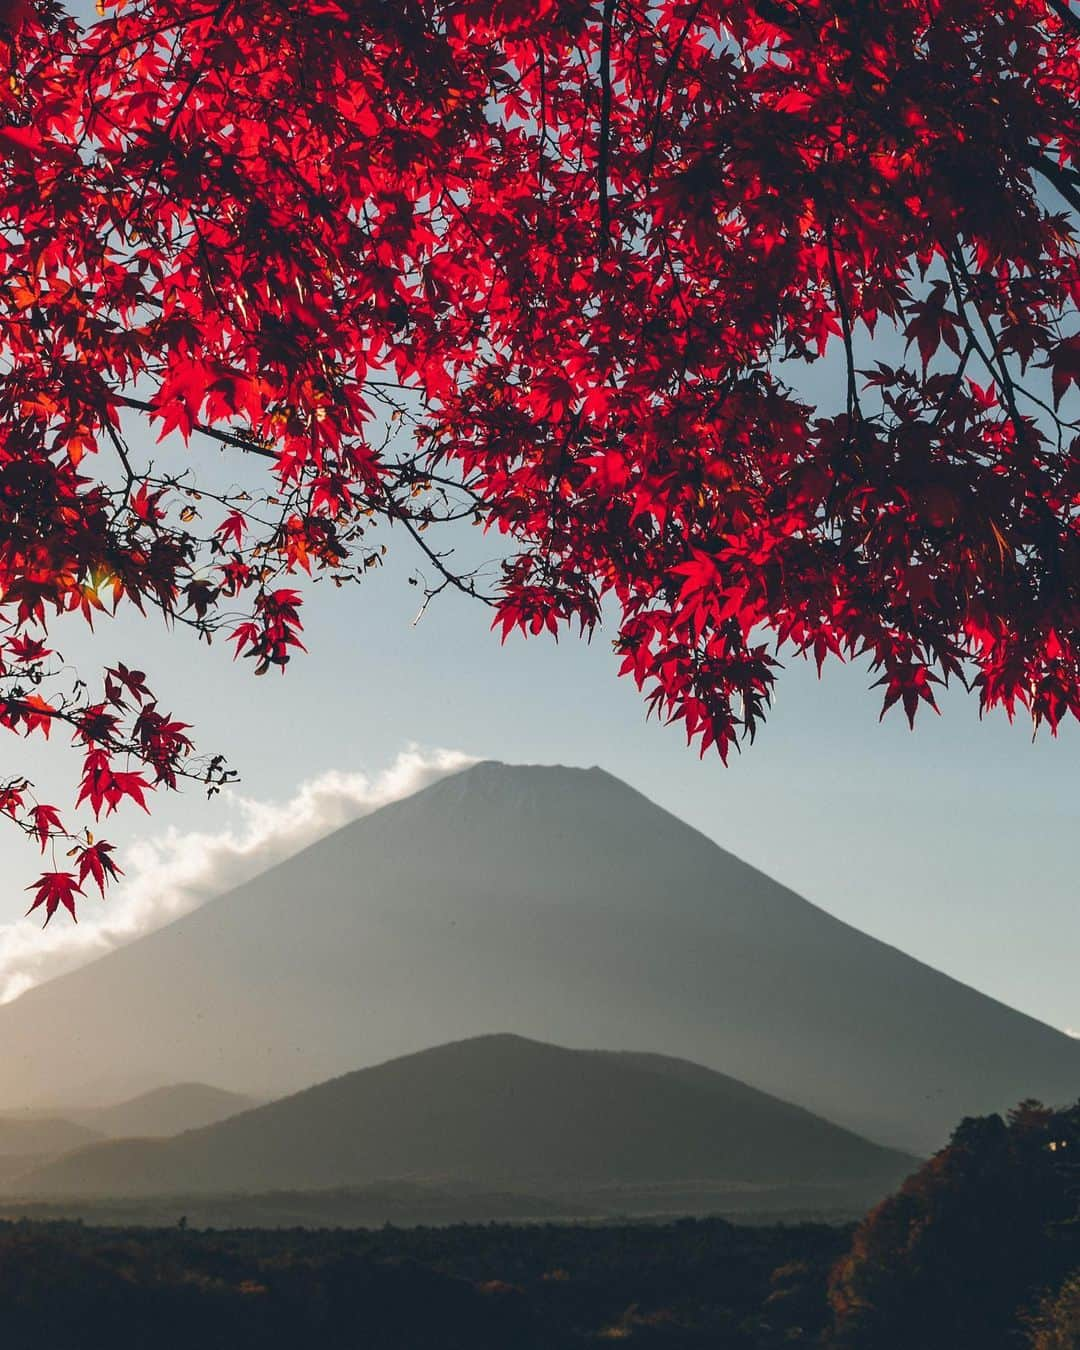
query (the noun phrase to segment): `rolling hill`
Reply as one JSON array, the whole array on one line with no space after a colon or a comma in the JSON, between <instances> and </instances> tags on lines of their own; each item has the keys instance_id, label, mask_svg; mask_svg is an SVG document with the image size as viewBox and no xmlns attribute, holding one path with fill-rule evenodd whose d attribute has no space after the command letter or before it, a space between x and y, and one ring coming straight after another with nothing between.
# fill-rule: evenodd
<instances>
[{"instance_id":1,"label":"rolling hill","mask_svg":"<svg viewBox=\"0 0 1080 1350\"><path fill-rule=\"evenodd\" d=\"M76 1149L103 1137L105 1133L68 1119L53 1117L30 1118L2 1117L0 1121L0 1157L36 1155L54 1155Z\"/></svg>"},{"instance_id":2,"label":"rolling hill","mask_svg":"<svg viewBox=\"0 0 1080 1350\"><path fill-rule=\"evenodd\" d=\"M482 763L362 819L181 919L0 1007L0 1104L78 1099L80 1089L121 1066L130 1075L212 1081L267 1098L447 1040L501 1029L573 1046L631 1047L695 1060L886 1144L927 1152L939 1146L961 1117L1005 1108L1027 1095L1058 1103L1080 1096L1080 1043L855 930L763 875L604 771Z\"/></svg>"},{"instance_id":3,"label":"rolling hill","mask_svg":"<svg viewBox=\"0 0 1080 1350\"><path fill-rule=\"evenodd\" d=\"M17 1190L38 1196L204 1194L355 1187L391 1180L577 1197L609 1188L714 1192L718 1186L784 1187L809 1185L878 1198L912 1170L913 1158L884 1149L806 1112L700 1066L658 1056L565 1049L511 1035L491 1035L443 1046L346 1075L211 1126L164 1141L120 1140L90 1145L19 1179Z\"/></svg>"},{"instance_id":4,"label":"rolling hill","mask_svg":"<svg viewBox=\"0 0 1080 1350\"><path fill-rule=\"evenodd\" d=\"M78 1149L102 1137L99 1132L67 1119L49 1116L35 1117L12 1116L0 1118L0 1184L27 1171L44 1165L54 1158L71 1150Z\"/></svg>"},{"instance_id":5,"label":"rolling hill","mask_svg":"<svg viewBox=\"0 0 1080 1350\"><path fill-rule=\"evenodd\" d=\"M0 1182L11 1180L60 1156L106 1138L127 1137L165 1137L216 1122L259 1104L258 1100L202 1084L178 1084L170 1087L155 1089L130 1100L113 1105L93 1108L70 1108L55 1113L27 1110L0 1117Z\"/></svg>"},{"instance_id":6,"label":"rolling hill","mask_svg":"<svg viewBox=\"0 0 1080 1350\"><path fill-rule=\"evenodd\" d=\"M259 1099L202 1083L181 1083L150 1090L126 1101L75 1113L73 1118L108 1136L145 1136L164 1137L212 1124L259 1104Z\"/></svg>"}]
</instances>

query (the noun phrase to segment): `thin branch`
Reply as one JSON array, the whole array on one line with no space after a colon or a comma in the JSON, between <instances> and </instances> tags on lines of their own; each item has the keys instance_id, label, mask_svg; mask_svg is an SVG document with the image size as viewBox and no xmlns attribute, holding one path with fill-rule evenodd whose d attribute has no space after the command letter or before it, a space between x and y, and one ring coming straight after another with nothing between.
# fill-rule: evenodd
<instances>
[{"instance_id":1,"label":"thin branch","mask_svg":"<svg viewBox=\"0 0 1080 1350\"><path fill-rule=\"evenodd\" d=\"M1080 178L1057 163L1040 148L1028 147L1028 159L1031 166L1043 175L1075 210L1080 214Z\"/></svg>"},{"instance_id":2,"label":"thin branch","mask_svg":"<svg viewBox=\"0 0 1080 1350\"><path fill-rule=\"evenodd\" d=\"M1012 422L1018 437L1023 435L1023 422L1016 403L1014 383L1008 364L990 320L983 312L979 300L977 287L966 264L959 240L956 240L951 257L947 250L943 256L962 321L966 318L964 311L965 297L956 275L958 268L968 289L967 293L988 339L994 357L997 363L996 367L976 343L976 348L991 374L1001 385ZM975 341L973 330L965 323L969 339Z\"/></svg>"},{"instance_id":3,"label":"thin branch","mask_svg":"<svg viewBox=\"0 0 1080 1350\"><path fill-rule=\"evenodd\" d=\"M835 251L833 223L831 219L825 231L832 284L840 319L847 366L847 411L849 423L848 432L850 436L850 422L863 420L858 396L852 325L851 318L843 291L841 278Z\"/></svg>"},{"instance_id":4,"label":"thin branch","mask_svg":"<svg viewBox=\"0 0 1080 1350\"><path fill-rule=\"evenodd\" d=\"M937 412L931 425L931 431L936 430L944 420L953 401L961 388L966 367L972 353L975 349L975 340L968 329L968 339L960 358L948 391L941 400Z\"/></svg>"},{"instance_id":5,"label":"thin branch","mask_svg":"<svg viewBox=\"0 0 1080 1350\"><path fill-rule=\"evenodd\" d=\"M547 99L546 76L546 61L542 48L538 60L539 92L540 97L539 116L539 128L537 166L537 177L541 195L543 191L544 175L544 160L547 138Z\"/></svg>"},{"instance_id":6,"label":"thin branch","mask_svg":"<svg viewBox=\"0 0 1080 1350\"><path fill-rule=\"evenodd\" d=\"M194 431L219 442L263 458L276 461L278 457L274 451L236 434L224 432L195 421L192 425ZM152 414L160 411L152 403L128 396L117 395L116 401L126 407Z\"/></svg>"},{"instance_id":7,"label":"thin branch","mask_svg":"<svg viewBox=\"0 0 1080 1350\"><path fill-rule=\"evenodd\" d=\"M443 556L431 548L423 538L407 511L398 504L392 502L387 506L386 513L391 520L400 521L432 565L444 579L440 591L446 585L452 586L471 598L479 600L488 605L494 605L494 599L478 591L472 581L453 572L442 561Z\"/></svg>"},{"instance_id":8,"label":"thin branch","mask_svg":"<svg viewBox=\"0 0 1080 1350\"><path fill-rule=\"evenodd\" d=\"M693 6L676 41L660 78L650 132L649 147L645 176L646 187L651 183L654 168L663 109L663 101L671 78L676 68L683 46L691 28L696 20L702 6L703 0L698 0Z\"/></svg>"},{"instance_id":9,"label":"thin branch","mask_svg":"<svg viewBox=\"0 0 1080 1350\"><path fill-rule=\"evenodd\" d=\"M612 35L617 0L604 0L601 36L600 61L601 103L599 150L597 164L600 226L600 250L606 250L610 237L610 211L608 197L608 181L610 146L610 125L612 101L611 71L610 67Z\"/></svg>"}]
</instances>

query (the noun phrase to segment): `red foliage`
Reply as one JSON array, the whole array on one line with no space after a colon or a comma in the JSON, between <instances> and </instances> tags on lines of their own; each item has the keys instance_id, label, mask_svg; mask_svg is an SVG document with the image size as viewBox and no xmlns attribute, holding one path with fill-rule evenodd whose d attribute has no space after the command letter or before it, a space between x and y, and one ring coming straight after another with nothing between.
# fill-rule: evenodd
<instances>
[{"instance_id":1,"label":"red foliage","mask_svg":"<svg viewBox=\"0 0 1080 1350\"><path fill-rule=\"evenodd\" d=\"M44 629L51 614L80 610L88 621L128 600L209 634L224 624L260 674L300 648L299 596L284 579L300 570L356 580L382 556L367 536L372 519L388 519L412 536L443 586L481 593L425 531L436 522L466 519L501 533L509 550L492 604L503 635L615 620L621 669L647 691L648 705L724 756L761 723L783 648L825 659L864 656L909 719L952 677L977 689L981 708L1025 706L1037 724L1080 714L1080 334L1080 10L1066 0L664 0L638 7L612 0L125 0L83 34L52 0L0 5L0 191L1 201L0 604L5 624L0 722L26 733L63 721L86 757L80 797L100 813L184 773L220 783L221 761L194 762L183 725L158 712L144 683L109 671L101 700L77 688L55 694ZM266 489L220 496L152 468L133 410L161 436L204 437L266 466ZM14 779L0 806L43 842L64 829ZM823 358L837 393L815 404L797 385L799 369ZM73 894L54 875L41 903Z\"/></svg>"},{"instance_id":2,"label":"red foliage","mask_svg":"<svg viewBox=\"0 0 1080 1350\"><path fill-rule=\"evenodd\" d=\"M28 913L32 913L40 907L44 907L46 925L61 903L75 919L76 912L75 896L84 894L73 873L62 871L44 872L37 882L27 889L34 890L34 897Z\"/></svg>"}]
</instances>

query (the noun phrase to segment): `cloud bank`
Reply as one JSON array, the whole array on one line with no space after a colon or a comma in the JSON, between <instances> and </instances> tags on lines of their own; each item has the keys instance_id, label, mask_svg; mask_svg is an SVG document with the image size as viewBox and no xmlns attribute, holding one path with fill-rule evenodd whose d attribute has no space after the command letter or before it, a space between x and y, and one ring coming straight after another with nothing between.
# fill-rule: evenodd
<instances>
[{"instance_id":1,"label":"cloud bank","mask_svg":"<svg viewBox=\"0 0 1080 1350\"><path fill-rule=\"evenodd\" d=\"M0 1003L9 1002L29 989L151 931L245 881L338 828L476 761L460 751L411 747L401 753L389 768L377 775L331 770L301 784L292 798L284 803L261 801L230 791L222 796L233 820L218 832L180 832L174 828L129 847L120 860L126 875L110 892L100 916L74 925L53 924L47 930L27 919L0 926Z\"/></svg>"}]
</instances>

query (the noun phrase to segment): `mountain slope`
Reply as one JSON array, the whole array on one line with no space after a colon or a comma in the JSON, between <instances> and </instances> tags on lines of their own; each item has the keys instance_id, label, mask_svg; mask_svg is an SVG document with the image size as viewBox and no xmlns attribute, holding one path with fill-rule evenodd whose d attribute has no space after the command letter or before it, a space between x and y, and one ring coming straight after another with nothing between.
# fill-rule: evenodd
<instances>
[{"instance_id":1,"label":"mountain slope","mask_svg":"<svg viewBox=\"0 0 1080 1350\"><path fill-rule=\"evenodd\" d=\"M499 1028L575 1046L605 1044L678 1055L713 1067L883 1142L924 1151L938 1147L961 1116L1004 1108L1027 1095L1057 1102L1080 1096L1080 1043L982 995L836 920L744 863L605 772L485 763L366 817L192 914L0 1008L0 1104L77 1098L81 1084L101 1080L116 1064L160 1083L162 1075L220 1082L267 1097L432 1044Z\"/></svg>"},{"instance_id":2,"label":"mountain slope","mask_svg":"<svg viewBox=\"0 0 1080 1350\"><path fill-rule=\"evenodd\" d=\"M720 1074L657 1057L570 1050L509 1035L492 1035L440 1047L361 1070L219 1123L163 1142L115 1141L72 1153L19 1181L19 1188L35 1195L194 1193L357 1186L391 1178L527 1190L578 1192L589 1188L716 1184L862 1186L869 1198L882 1194L909 1172L914 1162Z\"/></svg>"}]
</instances>

